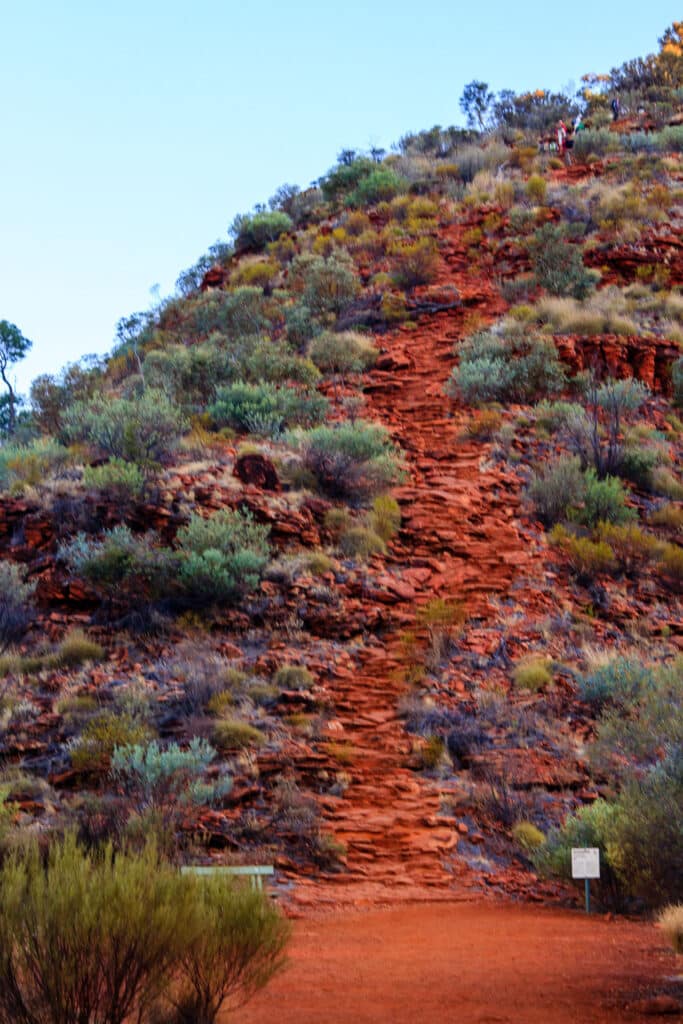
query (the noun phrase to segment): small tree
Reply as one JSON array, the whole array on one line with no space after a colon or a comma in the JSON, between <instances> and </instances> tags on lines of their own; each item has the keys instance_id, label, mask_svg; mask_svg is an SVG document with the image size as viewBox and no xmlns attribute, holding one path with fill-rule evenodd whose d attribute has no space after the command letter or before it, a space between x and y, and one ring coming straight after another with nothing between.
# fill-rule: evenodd
<instances>
[{"instance_id":1,"label":"small tree","mask_svg":"<svg viewBox=\"0 0 683 1024\"><path fill-rule=\"evenodd\" d=\"M459 102L460 108L467 119L467 126L471 129L478 129L483 132L485 128L485 124L495 97L493 92L489 88L488 84L482 81L473 80L465 86Z\"/></svg>"},{"instance_id":2,"label":"small tree","mask_svg":"<svg viewBox=\"0 0 683 1024\"><path fill-rule=\"evenodd\" d=\"M45 865L36 847L14 852L0 868L0 1024L151 1024L160 1020L198 1024L213 1024L224 1002L243 1003L284 964L283 952L290 926L262 893L236 885L224 877L203 879L181 874L148 845L140 854L107 849L90 854L79 847L73 835L53 845Z\"/></svg>"},{"instance_id":3,"label":"small tree","mask_svg":"<svg viewBox=\"0 0 683 1024\"><path fill-rule=\"evenodd\" d=\"M24 358L32 347L32 342L23 335L17 326L3 319L0 323L0 376L7 389L8 397L8 433L12 436L16 427L16 414L17 396L8 376L10 366Z\"/></svg>"},{"instance_id":4,"label":"small tree","mask_svg":"<svg viewBox=\"0 0 683 1024\"><path fill-rule=\"evenodd\" d=\"M236 886L231 880L218 876L208 880L200 879L195 892L196 914L203 927L194 931L193 939L184 952L181 963L181 981L173 999L177 1010L178 1024L214 1024L222 1007L233 1009L242 1005L272 977L285 964L284 949L289 933L289 924L261 893L245 886Z\"/></svg>"}]
</instances>

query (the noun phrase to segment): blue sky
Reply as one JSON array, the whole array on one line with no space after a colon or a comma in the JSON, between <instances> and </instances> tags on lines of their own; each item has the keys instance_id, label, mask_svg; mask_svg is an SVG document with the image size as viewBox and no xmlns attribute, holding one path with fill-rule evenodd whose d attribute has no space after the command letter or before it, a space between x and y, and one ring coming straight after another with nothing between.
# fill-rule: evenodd
<instances>
[{"instance_id":1,"label":"blue sky","mask_svg":"<svg viewBox=\"0 0 683 1024\"><path fill-rule=\"evenodd\" d=\"M482 5L440 0L367 0L328 5L307 0L244 2L205 0L200 6L176 0L118 0L114 5L82 0L37 0L27 5L0 0L3 52L0 68L3 152L0 162L0 318L16 322L35 347L16 375L22 389L40 372L51 372L89 352L105 352L111 347L117 318L150 305L152 285L169 295L179 272L225 234L235 214L267 199L283 181L305 186L332 165L341 147L388 146L407 131L462 122L457 102L465 82L481 77L495 89L561 88L588 71L600 71L657 48L657 38L680 13L680 3L657 0L637 5L577 0L571 4L494 0Z\"/></svg>"}]
</instances>

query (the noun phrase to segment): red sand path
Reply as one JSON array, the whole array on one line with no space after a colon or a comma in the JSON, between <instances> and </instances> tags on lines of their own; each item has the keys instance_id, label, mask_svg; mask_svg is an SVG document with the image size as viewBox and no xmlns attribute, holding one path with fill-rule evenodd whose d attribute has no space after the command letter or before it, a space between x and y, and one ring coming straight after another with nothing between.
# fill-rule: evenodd
<instances>
[{"instance_id":1,"label":"red sand path","mask_svg":"<svg viewBox=\"0 0 683 1024\"><path fill-rule=\"evenodd\" d=\"M627 921L609 921L580 913L523 906L462 903L449 905L443 903L312 917L295 922L289 967L237 1015L242 1024L417 1024L597 1024L654 1020L629 1005L666 987L665 978L675 972L674 960L651 924Z\"/></svg>"}]
</instances>

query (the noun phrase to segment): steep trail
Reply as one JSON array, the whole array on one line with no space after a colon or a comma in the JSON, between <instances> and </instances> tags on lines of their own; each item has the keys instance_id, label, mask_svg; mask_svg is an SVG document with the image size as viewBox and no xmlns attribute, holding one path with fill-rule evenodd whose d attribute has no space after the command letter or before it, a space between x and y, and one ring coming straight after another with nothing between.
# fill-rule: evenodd
<instances>
[{"instance_id":1,"label":"steep trail","mask_svg":"<svg viewBox=\"0 0 683 1024\"><path fill-rule=\"evenodd\" d=\"M452 899L477 883L465 861L457 857L458 832L454 820L442 814L438 785L410 770L411 741L398 714L398 703L407 690L400 671L405 656L400 634L414 618L416 609L436 596L465 602L469 617L492 621L495 611L487 601L492 594L504 600L514 589L516 601L524 603L527 587L534 591L536 606L545 587L542 563L520 529L518 484L512 472L485 459L488 446L461 438L466 416L443 392L453 364L453 344L466 333L464 320L475 312L483 325L502 313L504 305L486 275L471 272L458 227L447 230L441 249L442 263L437 286L456 286L462 304L457 308L421 317L415 330L402 328L379 341L386 353L365 387L369 416L384 423L406 454L408 475L404 484L393 491L401 506L403 521L398 541L393 545L386 568L397 584L390 632L367 645L358 671L340 670L330 682L336 742L349 751L346 769L351 781L343 797L322 799L326 828L348 849L344 871L321 880L303 880L296 898L306 903Z\"/></svg>"}]
</instances>

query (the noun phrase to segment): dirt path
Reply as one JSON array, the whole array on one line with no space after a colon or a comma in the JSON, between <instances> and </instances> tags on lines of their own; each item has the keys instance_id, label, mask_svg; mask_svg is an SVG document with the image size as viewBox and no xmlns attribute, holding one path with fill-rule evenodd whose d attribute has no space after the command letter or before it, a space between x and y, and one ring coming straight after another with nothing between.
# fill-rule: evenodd
<instances>
[{"instance_id":1,"label":"dirt path","mask_svg":"<svg viewBox=\"0 0 683 1024\"><path fill-rule=\"evenodd\" d=\"M500 905L444 904L328 916L296 921L288 969L239 1014L243 1024L407 1024L428 1020L431 1024L601 1024L608 1022L639 1022L648 1020L628 1004L666 988L665 978L674 972L674 962L653 928L648 924L587 918L582 913Z\"/></svg>"},{"instance_id":2,"label":"dirt path","mask_svg":"<svg viewBox=\"0 0 683 1024\"><path fill-rule=\"evenodd\" d=\"M492 621L495 613L488 600L491 595L505 597L514 589L516 602L544 604L543 564L520 529L518 484L512 472L486 461L487 445L461 437L467 418L443 392L453 364L453 345L465 332L465 319L476 314L484 325L502 312L503 304L486 276L471 274L458 226L447 230L442 246L442 263L437 288L458 290L459 307L420 317L417 329L403 328L379 341L387 353L365 388L370 417L384 422L406 454L409 479L394 492L402 507L403 523L398 542L392 546L387 572L396 584L395 630L368 646L359 672L340 671L330 683L337 742L351 749L350 784L342 800L323 800L326 828L348 848L345 871L331 879L301 881L296 899L311 904L368 901L452 898L471 874L465 863L452 856L458 838L452 824L441 816L438 787L409 769L410 742L396 709L406 685L399 680L402 654L400 635L417 608L436 596L465 602L468 614ZM449 854L448 869L442 861Z\"/></svg>"}]
</instances>

